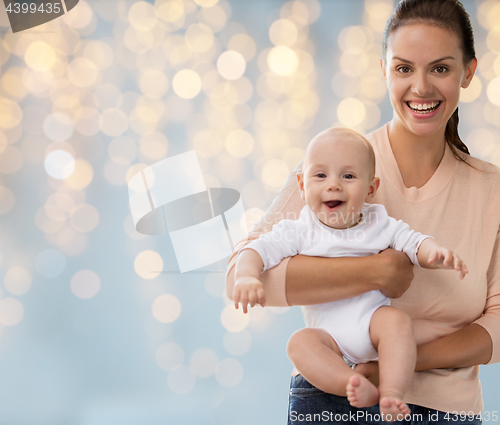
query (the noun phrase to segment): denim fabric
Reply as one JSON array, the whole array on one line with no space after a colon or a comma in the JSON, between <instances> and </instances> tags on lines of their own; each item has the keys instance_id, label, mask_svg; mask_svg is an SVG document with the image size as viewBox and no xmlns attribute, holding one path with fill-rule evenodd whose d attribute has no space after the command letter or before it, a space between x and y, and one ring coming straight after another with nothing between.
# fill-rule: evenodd
<instances>
[{"instance_id":1,"label":"denim fabric","mask_svg":"<svg viewBox=\"0 0 500 425\"><path fill-rule=\"evenodd\" d=\"M291 381L289 399L288 425L333 424L345 425L360 424L360 425L385 424L380 415L378 405L368 408L356 408L351 406L346 398L330 394L317 389L301 376L297 374ZM412 415L400 421L392 423L396 425L477 425L483 423L479 417L460 416L438 411L415 405L409 405Z\"/></svg>"}]
</instances>

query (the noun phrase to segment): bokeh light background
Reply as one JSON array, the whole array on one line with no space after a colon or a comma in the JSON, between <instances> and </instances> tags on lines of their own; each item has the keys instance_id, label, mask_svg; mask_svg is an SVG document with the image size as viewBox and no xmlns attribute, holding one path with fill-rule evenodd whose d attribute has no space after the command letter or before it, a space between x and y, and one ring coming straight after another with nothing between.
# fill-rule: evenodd
<instances>
[{"instance_id":1,"label":"bokeh light background","mask_svg":"<svg viewBox=\"0 0 500 425\"><path fill-rule=\"evenodd\" d=\"M292 0L160 0L154 1L82 0L66 16L36 28L12 35L3 5L0 16L0 325L0 424L150 425L161 424L273 424L285 422L291 366L284 351L289 334L303 325L299 309L255 308L246 316L235 310L224 294L224 261L193 273L180 274L167 237L143 236L134 230L128 204L127 180L144 168L164 158L195 149L208 187L231 187L241 192L250 227L269 206L289 173L302 158L309 139L322 129L338 123L367 133L391 119L391 110L379 65L383 27L394 6L393 0ZM462 93L460 132L473 155L500 165L500 0L463 1L473 20L479 65L471 87ZM499 390L500 367L494 365L480 368L487 411L500 411Z\"/></svg>"}]
</instances>

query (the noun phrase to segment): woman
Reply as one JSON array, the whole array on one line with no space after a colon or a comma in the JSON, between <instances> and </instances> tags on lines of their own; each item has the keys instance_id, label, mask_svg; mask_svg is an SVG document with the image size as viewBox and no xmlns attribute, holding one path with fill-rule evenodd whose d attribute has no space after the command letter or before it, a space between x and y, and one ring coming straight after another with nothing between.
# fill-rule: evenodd
<instances>
[{"instance_id":1,"label":"woman","mask_svg":"<svg viewBox=\"0 0 500 425\"><path fill-rule=\"evenodd\" d=\"M391 216L403 220L416 230L433 236L457 252L469 267L470 274L462 283L445 271L414 270L404 254L388 250L376 256L361 258L322 258L295 256L261 275L266 287L266 305L303 305L329 302L355 296L373 289L379 289L393 299L393 305L409 314L413 321L418 348L416 372L404 400L412 406L413 423L477 424L483 407L477 365L500 361L500 189L500 172L497 167L471 157L458 135L458 103L461 88L467 88L473 77L477 63L469 17L458 0L402 0L386 25L381 65L387 84L394 113L391 122L367 136L375 150L381 186L373 202L383 204ZM357 409L351 407L345 398L333 396L317 390L294 371L290 391L289 424L313 423L381 423L376 416L379 408ZM250 233L249 239L256 238L283 218L296 219L303 205L294 176L302 168L300 163L289 177L274 203ZM228 265L227 294L232 295L236 254L248 241L241 241ZM377 364L363 364L355 368L377 382ZM462 418L445 412L463 412Z\"/></svg>"}]
</instances>

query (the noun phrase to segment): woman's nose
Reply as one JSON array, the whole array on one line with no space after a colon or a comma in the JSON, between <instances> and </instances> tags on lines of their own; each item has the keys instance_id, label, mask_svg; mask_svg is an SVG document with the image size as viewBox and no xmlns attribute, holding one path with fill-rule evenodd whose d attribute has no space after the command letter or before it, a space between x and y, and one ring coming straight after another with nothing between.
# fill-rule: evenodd
<instances>
[{"instance_id":1,"label":"woman's nose","mask_svg":"<svg viewBox=\"0 0 500 425\"><path fill-rule=\"evenodd\" d=\"M412 88L414 93L420 96L425 96L431 93L432 93L433 89L432 85L429 80L429 76L424 72L420 72L422 73L415 73L415 80Z\"/></svg>"}]
</instances>

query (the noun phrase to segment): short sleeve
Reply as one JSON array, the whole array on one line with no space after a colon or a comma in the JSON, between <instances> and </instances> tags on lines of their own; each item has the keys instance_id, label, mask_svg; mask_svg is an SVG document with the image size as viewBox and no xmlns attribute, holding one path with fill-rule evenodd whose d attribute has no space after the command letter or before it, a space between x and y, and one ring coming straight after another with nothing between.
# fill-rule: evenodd
<instances>
[{"instance_id":1,"label":"short sleeve","mask_svg":"<svg viewBox=\"0 0 500 425\"><path fill-rule=\"evenodd\" d=\"M492 356L490 360L487 364L491 364L500 362L500 230L497 234L489 267L487 273L487 295L485 309L483 315L473 323L480 325L489 333L492 341Z\"/></svg>"}]
</instances>

